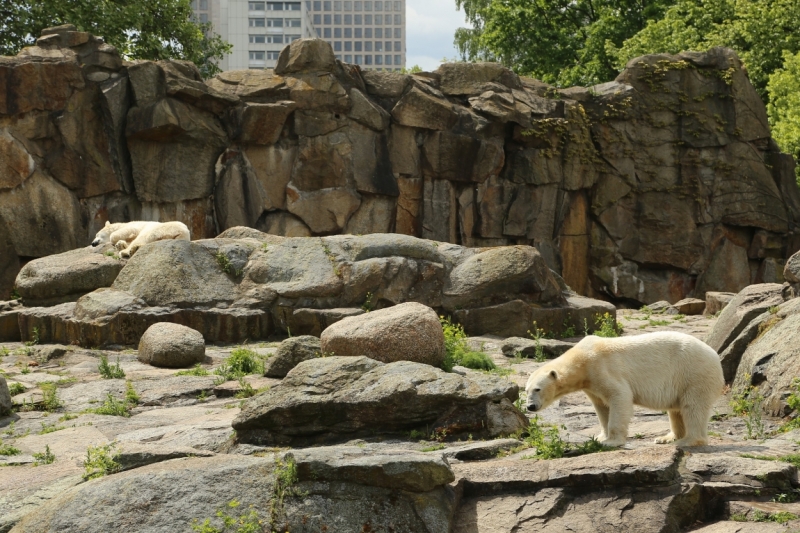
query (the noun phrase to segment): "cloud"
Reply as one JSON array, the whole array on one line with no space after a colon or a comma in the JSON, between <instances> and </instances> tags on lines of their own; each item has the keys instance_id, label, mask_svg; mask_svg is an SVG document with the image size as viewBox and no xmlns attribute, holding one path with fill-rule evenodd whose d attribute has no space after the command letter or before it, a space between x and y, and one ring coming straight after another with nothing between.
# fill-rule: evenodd
<instances>
[{"instance_id":1,"label":"cloud","mask_svg":"<svg viewBox=\"0 0 800 533\"><path fill-rule=\"evenodd\" d=\"M455 0L407 0L406 11L406 18L407 68L417 64L425 70L436 70L442 58L452 58L457 56L457 51L453 43L454 31L459 27L468 27L463 11L456 11Z\"/></svg>"}]
</instances>

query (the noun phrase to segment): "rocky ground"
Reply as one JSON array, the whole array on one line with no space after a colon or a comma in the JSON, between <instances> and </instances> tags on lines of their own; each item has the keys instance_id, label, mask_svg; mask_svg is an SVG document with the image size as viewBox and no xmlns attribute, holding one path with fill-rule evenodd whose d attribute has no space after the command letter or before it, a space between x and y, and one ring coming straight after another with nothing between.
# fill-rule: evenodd
<instances>
[{"instance_id":1,"label":"rocky ground","mask_svg":"<svg viewBox=\"0 0 800 533\"><path fill-rule=\"evenodd\" d=\"M427 531L448 531L467 532L534 531L679 531L697 527L707 532L784 531L799 526L800 503L793 503L798 472L790 462L764 460L798 453L799 432L773 433L784 421L763 415L767 439L748 439L746 421L730 413L730 391L718 402L711 426L709 447L683 450L651 444L654 438L669 431L668 417L663 413L637 408L624 450L542 461L531 457L534 451L515 439L436 441L421 433L404 438L367 438L332 447L311 449L310 454L328 454L306 462L315 473L312 481L301 481L306 497L287 497L287 514L301 508L317 519L321 513L308 511L319 496L330 507L330 495L319 487L326 474L318 464L339 464L337 472L351 472L339 463L352 461L353 453L375 458L402 456L406 462L421 455L428 477L441 456L450 464L455 479L442 478L425 486L423 494L441 503L422 506L434 514L425 515L417 501L414 513L395 511L398 517L419 516ZM105 486L104 503L128 483L165 476L180 486L180 468L202 467L202 472L222 472L233 481L229 468L273 468L274 449L242 444L232 447L232 425L247 394L276 385L281 380L252 375L242 380L219 383L218 376L181 375L180 370L158 369L139 362L133 349L104 350L5 343L0 348L2 370L12 391L16 413L0 420L2 446L20 451L14 455L0 455L0 531L8 531L27 513L74 487L91 508L92 488ZM561 438L570 443L582 443L598 432L597 417L584 394L572 394L540 414L541 420L562 426ZM660 315L620 309L618 319L626 335L665 329L683 331L703 339L716 319L708 316ZM541 364L529 359L502 355L504 340L498 337L470 337L471 347L487 352L509 380L523 388L528 375ZM87 449L113 444L124 473L85 483ZM147 530L190 531L191 521L213 517L217 508L191 500L170 517L176 522ZM208 346L202 368L212 371L224 362L235 346ZM125 378L104 379L97 370L102 354L121 368ZM108 404L109 394L118 400L122 416L96 414L90 411ZM19 531L49 531L41 517L17 525ZM224 503L229 493L246 503L249 496L235 493L242 488L222 484L218 500ZM265 357L274 353L279 343L267 342L248 346ZM383 490L374 469L365 471L371 490ZM452 491L440 494L431 488L449 481ZM125 406L126 390L133 390L139 401ZM412 484L409 495L423 490L406 479L390 483ZM305 523L291 530L325 531ZM193 477L192 492L206 490ZM295 451L302 474L303 452ZM55 401L52 395L46 383L55 383ZM422 531L409 521L406 531Z\"/></svg>"}]
</instances>

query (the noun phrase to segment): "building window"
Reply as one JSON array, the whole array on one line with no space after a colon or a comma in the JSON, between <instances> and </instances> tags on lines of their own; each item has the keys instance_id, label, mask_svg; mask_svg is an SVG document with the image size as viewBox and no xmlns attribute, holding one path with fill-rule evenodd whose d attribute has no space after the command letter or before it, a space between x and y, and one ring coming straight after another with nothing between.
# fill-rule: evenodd
<instances>
[{"instance_id":1,"label":"building window","mask_svg":"<svg viewBox=\"0 0 800 533\"><path fill-rule=\"evenodd\" d=\"M323 37L327 39L331 38L331 28L324 28L323 31Z\"/></svg>"},{"instance_id":2,"label":"building window","mask_svg":"<svg viewBox=\"0 0 800 533\"><path fill-rule=\"evenodd\" d=\"M372 1L370 0L365 0L364 3L364 11L372 11Z\"/></svg>"},{"instance_id":3,"label":"building window","mask_svg":"<svg viewBox=\"0 0 800 533\"><path fill-rule=\"evenodd\" d=\"M355 41L354 44L354 50L357 51L362 51L362 42L360 41Z\"/></svg>"},{"instance_id":4,"label":"building window","mask_svg":"<svg viewBox=\"0 0 800 533\"><path fill-rule=\"evenodd\" d=\"M352 51L352 42L348 41L345 41L344 44L344 50L350 52L348 51Z\"/></svg>"},{"instance_id":5,"label":"building window","mask_svg":"<svg viewBox=\"0 0 800 533\"><path fill-rule=\"evenodd\" d=\"M326 25L330 25L332 22L332 17L330 14L327 14L323 15L323 23Z\"/></svg>"},{"instance_id":6,"label":"building window","mask_svg":"<svg viewBox=\"0 0 800 533\"><path fill-rule=\"evenodd\" d=\"M208 14L206 13L200 13L199 17L200 21L200 23L204 23L202 24L208 23Z\"/></svg>"},{"instance_id":7,"label":"building window","mask_svg":"<svg viewBox=\"0 0 800 533\"><path fill-rule=\"evenodd\" d=\"M340 28L334 28L334 38L340 39L341 37L342 39L342 29Z\"/></svg>"},{"instance_id":8,"label":"building window","mask_svg":"<svg viewBox=\"0 0 800 533\"><path fill-rule=\"evenodd\" d=\"M285 19L285 26L288 27L298 28L301 27L301 19L297 18L299 19Z\"/></svg>"},{"instance_id":9,"label":"building window","mask_svg":"<svg viewBox=\"0 0 800 533\"><path fill-rule=\"evenodd\" d=\"M345 54L344 57L344 62L347 63L352 63L352 55L349 54Z\"/></svg>"},{"instance_id":10,"label":"building window","mask_svg":"<svg viewBox=\"0 0 800 533\"><path fill-rule=\"evenodd\" d=\"M372 56L370 55L365 55L364 58L364 64L367 65L372 65Z\"/></svg>"},{"instance_id":11,"label":"building window","mask_svg":"<svg viewBox=\"0 0 800 533\"><path fill-rule=\"evenodd\" d=\"M199 3L199 9L200 11L204 11L208 10L208 0L200 0Z\"/></svg>"},{"instance_id":12,"label":"building window","mask_svg":"<svg viewBox=\"0 0 800 533\"><path fill-rule=\"evenodd\" d=\"M394 38L396 39L400 39L401 37L401 28L394 28Z\"/></svg>"},{"instance_id":13,"label":"building window","mask_svg":"<svg viewBox=\"0 0 800 533\"><path fill-rule=\"evenodd\" d=\"M291 3L287 3L286 5L286 9L292 11L301 11L301 3L297 2L293 2Z\"/></svg>"},{"instance_id":14,"label":"building window","mask_svg":"<svg viewBox=\"0 0 800 533\"><path fill-rule=\"evenodd\" d=\"M342 1L340 0L336 0L332 3L334 3L334 11L342 11Z\"/></svg>"},{"instance_id":15,"label":"building window","mask_svg":"<svg viewBox=\"0 0 800 533\"><path fill-rule=\"evenodd\" d=\"M365 38L372 38L372 28L364 28L364 34Z\"/></svg>"},{"instance_id":16,"label":"building window","mask_svg":"<svg viewBox=\"0 0 800 533\"><path fill-rule=\"evenodd\" d=\"M357 25L361 25L362 23L362 15L358 14L354 15L354 23Z\"/></svg>"},{"instance_id":17,"label":"building window","mask_svg":"<svg viewBox=\"0 0 800 533\"><path fill-rule=\"evenodd\" d=\"M383 32L382 28L375 28L374 33L375 31L375 38L379 38L377 39L383 38Z\"/></svg>"},{"instance_id":18,"label":"building window","mask_svg":"<svg viewBox=\"0 0 800 533\"><path fill-rule=\"evenodd\" d=\"M395 15L394 16L394 24L397 25L401 25L402 23L401 19L401 15L397 14Z\"/></svg>"},{"instance_id":19,"label":"building window","mask_svg":"<svg viewBox=\"0 0 800 533\"><path fill-rule=\"evenodd\" d=\"M319 28L314 29L316 30L317 37L321 37L321 29Z\"/></svg>"},{"instance_id":20,"label":"building window","mask_svg":"<svg viewBox=\"0 0 800 533\"><path fill-rule=\"evenodd\" d=\"M321 11L322 9L322 5L321 0L315 0L313 3L314 7L314 11Z\"/></svg>"},{"instance_id":21,"label":"building window","mask_svg":"<svg viewBox=\"0 0 800 533\"><path fill-rule=\"evenodd\" d=\"M387 1L384 3L384 7L385 11L392 11L392 3L391 1Z\"/></svg>"},{"instance_id":22,"label":"building window","mask_svg":"<svg viewBox=\"0 0 800 533\"><path fill-rule=\"evenodd\" d=\"M387 14L385 17L385 24L387 25L391 25L392 23L392 16ZM388 28L387 30L389 30Z\"/></svg>"},{"instance_id":23,"label":"building window","mask_svg":"<svg viewBox=\"0 0 800 533\"><path fill-rule=\"evenodd\" d=\"M395 52L400 51L402 51L401 46L401 42L399 41L395 41L394 44L394 50ZM388 46L387 49L388 51Z\"/></svg>"},{"instance_id":24,"label":"building window","mask_svg":"<svg viewBox=\"0 0 800 533\"><path fill-rule=\"evenodd\" d=\"M374 19L375 21L375 25L382 25L383 23L383 16L378 14L376 14Z\"/></svg>"},{"instance_id":25,"label":"building window","mask_svg":"<svg viewBox=\"0 0 800 533\"><path fill-rule=\"evenodd\" d=\"M193 11L197 10L197 0L191 0L190 4L191 8Z\"/></svg>"},{"instance_id":26,"label":"building window","mask_svg":"<svg viewBox=\"0 0 800 533\"><path fill-rule=\"evenodd\" d=\"M342 17L340 14L336 14L335 16L334 14L334 24L337 25L341 25L342 23Z\"/></svg>"},{"instance_id":27,"label":"building window","mask_svg":"<svg viewBox=\"0 0 800 533\"><path fill-rule=\"evenodd\" d=\"M267 27L283 27L285 21L281 18L269 18L271 19L267 19Z\"/></svg>"},{"instance_id":28,"label":"building window","mask_svg":"<svg viewBox=\"0 0 800 533\"><path fill-rule=\"evenodd\" d=\"M402 12L401 6L401 2L399 1L394 1L394 11L400 12L401 10Z\"/></svg>"},{"instance_id":29,"label":"building window","mask_svg":"<svg viewBox=\"0 0 800 533\"><path fill-rule=\"evenodd\" d=\"M249 2L249 11L264 11L265 7L265 3L263 2Z\"/></svg>"},{"instance_id":30,"label":"building window","mask_svg":"<svg viewBox=\"0 0 800 533\"><path fill-rule=\"evenodd\" d=\"M364 51L372 51L372 41L365 41L364 44Z\"/></svg>"},{"instance_id":31,"label":"building window","mask_svg":"<svg viewBox=\"0 0 800 533\"><path fill-rule=\"evenodd\" d=\"M373 44L375 44L375 51L377 52L381 52L383 51L382 42L378 41L377 41Z\"/></svg>"},{"instance_id":32,"label":"building window","mask_svg":"<svg viewBox=\"0 0 800 533\"><path fill-rule=\"evenodd\" d=\"M354 37L358 39L362 38L362 28L354 28Z\"/></svg>"},{"instance_id":33,"label":"building window","mask_svg":"<svg viewBox=\"0 0 800 533\"><path fill-rule=\"evenodd\" d=\"M249 21L249 26L252 27L265 27L265 19L263 18L250 18Z\"/></svg>"},{"instance_id":34,"label":"building window","mask_svg":"<svg viewBox=\"0 0 800 533\"><path fill-rule=\"evenodd\" d=\"M337 54L336 56L335 54L335 58L340 61L342 60L342 56Z\"/></svg>"},{"instance_id":35,"label":"building window","mask_svg":"<svg viewBox=\"0 0 800 533\"><path fill-rule=\"evenodd\" d=\"M285 43L288 44L292 42L301 38L301 36L299 35L286 35L285 38Z\"/></svg>"},{"instance_id":36,"label":"building window","mask_svg":"<svg viewBox=\"0 0 800 533\"><path fill-rule=\"evenodd\" d=\"M372 15L364 15L364 24L367 25L372 25Z\"/></svg>"},{"instance_id":37,"label":"building window","mask_svg":"<svg viewBox=\"0 0 800 533\"><path fill-rule=\"evenodd\" d=\"M352 15L345 15L344 18L344 24L347 25L352 25Z\"/></svg>"},{"instance_id":38,"label":"building window","mask_svg":"<svg viewBox=\"0 0 800 533\"><path fill-rule=\"evenodd\" d=\"M358 12L362 11L362 1L360 0L355 0L354 3L354 11Z\"/></svg>"},{"instance_id":39,"label":"building window","mask_svg":"<svg viewBox=\"0 0 800 533\"><path fill-rule=\"evenodd\" d=\"M383 9L383 4L382 0L376 0L374 3L375 12L376 11L382 11Z\"/></svg>"},{"instance_id":40,"label":"building window","mask_svg":"<svg viewBox=\"0 0 800 533\"><path fill-rule=\"evenodd\" d=\"M390 55L386 55L385 54L384 59L386 65L391 65L392 63L392 56ZM392 69L388 69L386 70L390 70Z\"/></svg>"},{"instance_id":41,"label":"building window","mask_svg":"<svg viewBox=\"0 0 800 533\"><path fill-rule=\"evenodd\" d=\"M313 17L313 23L316 25L321 25L322 23L322 19L320 14L314 14Z\"/></svg>"},{"instance_id":42,"label":"building window","mask_svg":"<svg viewBox=\"0 0 800 533\"><path fill-rule=\"evenodd\" d=\"M352 0L345 0L344 3L344 11L352 11Z\"/></svg>"},{"instance_id":43,"label":"building window","mask_svg":"<svg viewBox=\"0 0 800 533\"><path fill-rule=\"evenodd\" d=\"M265 52L263 51L250 51L249 54L249 60L252 61L264 61L265 57Z\"/></svg>"},{"instance_id":44,"label":"building window","mask_svg":"<svg viewBox=\"0 0 800 533\"><path fill-rule=\"evenodd\" d=\"M284 10L284 6L283 2L267 2L266 9L272 11L282 11Z\"/></svg>"},{"instance_id":45,"label":"building window","mask_svg":"<svg viewBox=\"0 0 800 533\"><path fill-rule=\"evenodd\" d=\"M397 65L401 65L401 55L394 55L394 64Z\"/></svg>"},{"instance_id":46,"label":"building window","mask_svg":"<svg viewBox=\"0 0 800 533\"><path fill-rule=\"evenodd\" d=\"M270 60L277 60L279 57L280 52L278 51L268 51L267 54L267 59Z\"/></svg>"},{"instance_id":47,"label":"building window","mask_svg":"<svg viewBox=\"0 0 800 533\"><path fill-rule=\"evenodd\" d=\"M331 1L329 0L323 0L323 10L326 11L331 11Z\"/></svg>"},{"instance_id":48,"label":"building window","mask_svg":"<svg viewBox=\"0 0 800 533\"><path fill-rule=\"evenodd\" d=\"M383 61L383 56L381 55L376 55L375 58L375 64L378 65L382 65Z\"/></svg>"},{"instance_id":49,"label":"building window","mask_svg":"<svg viewBox=\"0 0 800 533\"><path fill-rule=\"evenodd\" d=\"M334 46L333 48L335 52L341 52L342 50L342 44L340 41L336 41L334 42Z\"/></svg>"},{"instance_id":50,"label":"building window","mask_svg":"<svg viewBox=\"0 0 800 533\"><path fill-rule=\"evenodd\" d=\"M272 35L267 37L267 43L274 44L283 44L283 35Z\"/></svg>"},{"instance_id":51,"label":"building window","mask_svg":"<svg viewBox=\"0 0 800 533\"><path fill-rule=\"evenodd\" d=\"M254 44L258 44L265 43L267 38L263 35L249 35L249 42Z\"/></svg>"},{"instance_id":52,"label":"building window","mask_svg":"<svg viewBox=\"0 0 800 533\"><path fill-rule=\"evenodd\" d=\"M360 55L356 55L354 56L355 60L355 64L360 65L363 63L362 60L362 56Z\"/></svg>"}]
</instances>

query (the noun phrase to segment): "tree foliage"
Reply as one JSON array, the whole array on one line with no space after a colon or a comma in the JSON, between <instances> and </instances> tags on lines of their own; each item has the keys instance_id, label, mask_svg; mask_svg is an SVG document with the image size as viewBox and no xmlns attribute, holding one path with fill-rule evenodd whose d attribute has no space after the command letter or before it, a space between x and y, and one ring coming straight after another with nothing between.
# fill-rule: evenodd
<instances>
[{"instance_id":1,"label":"tree foliage","mask_svg":"<svg viewBox=\"0 0 800 533\"><path fill-rule=\"evenodd\" d=\"M778 143L782 150L793 155L796 161L800 161L800 53L794 54L785 51L783 66L771 75L767 87L769 102L767 108L773 136ZM800 186L800 166L797 170L797 181Z\"/></svg>"},{"instance_id":2,"label":"tree foliage","mask_svg":"<svg viewBox=\"0 0 800 533\"><path fill-rule=\"evenodd\" d=\"M44 28L64 24L74 24L79 29L104 38L106 42L116 47L125 59L179 59L188 60L196 64L204 76L208 77L219 71L214 61L221 59L231 49L231 45L212 33L210 24L198 24L193 21L190 0L2 0L0 7L0 55L14 55L25 46L31 45Z\"/></svg>"},{"instance_id":3,"label":"tree foliage","mask_svg":"<svg viewBox=\"0 0 800 533\"><path fill-rule=\"evenodd\" d=\"M650 19L659 19L673 0L456 0L457 6L464 9L467 19L474 28L462 28L456 31L455 43L463 58L470 60L487 60L498 61L514 70L560 86L590 85L611 80L617 75L616 57L608 55L607 46L618 47L644 27Z\"/></svg>"},{"instance_id":4,"label":"tree foliage","mask_svg":"<svg viewBox=\"0 0 800 533\"><path fill-rule=\"evenodd\" d=\"M746 65L750 79L761 95L766 98L768 81L771 74L783 66L784 52L797 53L800 49L800 3L796 0L681 0L667 10L663 18L649 21L646 27L617 49L609 47L609 53L617 57L616 66L621 69L630 58L650 53L675 53L686 50L704 51L714 46L724 46L734 49Z\"/></svg>"}]
</instances>

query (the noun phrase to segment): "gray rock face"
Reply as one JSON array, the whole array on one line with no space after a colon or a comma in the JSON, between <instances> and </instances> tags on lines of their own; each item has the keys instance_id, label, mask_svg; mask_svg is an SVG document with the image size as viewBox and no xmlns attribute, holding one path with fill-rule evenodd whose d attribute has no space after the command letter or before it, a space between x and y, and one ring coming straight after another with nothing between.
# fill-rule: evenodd
<instances>
[{"instance_id":1,"label":"gray rock face","mask_svg":"<svg viewBox=\"0 0 800 533\"><path fill-rule=\"evenodd\" d=\"M235 455L220 455L215 457L179 459L162 462L84 483L70 489L26 516L13 530L17 533L56 531L83 531L94 533L123 530L138 533L163 533L189 530L194 520L201 523L208 518L215 527L223 527L214 513L220 508L237 517L252 510L271 528L307 533L327 529L331 531L358 531L366 523L377 531L393 529L426 533L446 533L450 531L454 502L449 490L439 485L428 492L412 492L356 483L366 479L357 472L369 468L366 464L347 467L358 461L342 461L340 478L349 479L335 482L304 480L288 488L282 502L275 501L277 463L273 457L247 457ZM375 469L376 473L385 472L389 479L414 479L435 481L444 478L445 471L433 456L426 461L394 460L406 473ZM315 455L312 451L302 457L309 458L298 471L327 473L325 460L309 460ZM129 505L131 501L146 502L147 514ZM241 505L234 509L227 506L234 499ZM197 490L213 486L215 490Z\"/></svg>"},{"instance_id":2,"label":"gray rock face","mask_svg":"<svg viewBox=\"0 0 800 533\"><path fill-rule=\"evenodd\" d=\"M11 398L9 390L6 379L0 376L0 416L6 416L10 414L12 407Z\"/></svg>"},{"instance_id":3,"label":"gray rock face","mask_svg":"<svg viewBox=\"0 0 800 533\"><path fill-rule=\"evenodd\" d=\"M759 315L767 311L770 307L774 307L783 303L782 286L778 284L758 284L747 287L737 294L724 309L709 334L705 342L718 353L724 351L727 347L742 331L749 322Z\"/></svg>"},{"instance_id":4,"label":"gray rock face","mask_svg":"<svg viewBox=\"0 0 800 533\"><path fill-rule=\"evenodd\" d=\"M797 252L790 257L786 262L783 272L783 276L786 281L792 283L800 283L800 252Z\"/></svg>"},{"instance_id":5,"label":"gray rock face","mask_svg":"<svg viewBox=\"0 0 800 533\"><path fill-rule=\"evenodd\" d=\"M287 339L280 344L275 354L265 361L265 370L264 374L266 377L279 378L285 377L288 372L300 363L320 356L321 350L320 339L313 336L305 335Z\"/></svg>"},{"instance_id":6,"label":"gray rock face","mask_svg":"<svg viewBox=\"0 0 800 533\"><path fill-rule=\"evenodd\" d=\"M125 263L117 258L104 255L103 250L87 247L38 259L27 263L17 276L16 283L17 289L27 305L51 304L77 300L81 296L98 288L111 286Z\"/></svg>"},{"instance_id":7,"label":"gray rock face","mask_svg":"<svg viewBox=\"0 0 800 533\"><path fill-rule=\"evenodd\" d=\"M718 292L710 291L705 294L706 303L705 314L714 315L721 312L736 295L735 293L727 292Z\"/></svg>"},{"instance_id":8,"label":"gray rock face","mask_svg":"<svg viewBox=\"0 0 800 533\"><path fill-rule=\"evenodd\" d=\"M537 349L537 345L541 347L542 353L549 359L558 357L573 347L574 343L564 341L556 339L548 339L544 338L537 341L530 338L512 337L504 340L501 346L502 354L508 357L513 357L519 354L525 357L531 358L536 356Z\"/></svg>"},{"instance_id":9,"label":"gray rock face","mask_svg":"<svg viewBox=\"0 0 800 533\"><path fill-rule=\"evenodd\" d=\"M674 306L680 314L689 315L699 315L703 314L706 307L706 301L695 298L686 298L675 303Z\"/></svg>"},{"instance_id":10,"label":"gray rock face","mask_svg":"<svg viewBox=\"0 0 800 533\"><path fill-rule=\"evenodd\" d=\"M322 353L343 356L356 356L363 355L372 359L386 363L398 361L413 361L439 367L443 363L445 354L443 333L439 318L434 310L421 304L410 302L344 319L332 325L323 331L320 339Z\"/></svg>"},{"instance_id":11,"label":"gray rock face","mask_svg":"<svg viewBox=\"0 0 800 533\"><path fill-rule=\"evenodd\" d=\"M158 323L149 327L140 340L138 348L138 358L141 362L155 366L175 368L187 367L203 361L205 356L205 342L201 333L185 326L171 323Z\"/></svg>"},{"instance_id":12,"label":"gray rock face","mask_svg":"<svg viewBox=\"0 0 800 533\"><path fill-rule=\"evenodd\" d=\"M343 357L333 356L300 363L289 373L281 384L249 400L233 424L239 439L244 442L303 444L340 441L364 435L402 433L421 427L445 432L448 436L471 433L496 436L510 433L526 425L526 418L509 403L518 397L518 388L515 384L490 376L461 377L423 364L403 361L387 364L363 357Z\"/></svg>"}]
</instances>

